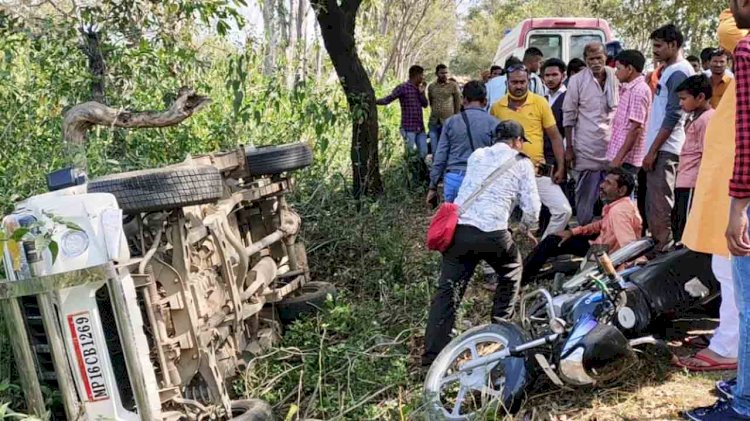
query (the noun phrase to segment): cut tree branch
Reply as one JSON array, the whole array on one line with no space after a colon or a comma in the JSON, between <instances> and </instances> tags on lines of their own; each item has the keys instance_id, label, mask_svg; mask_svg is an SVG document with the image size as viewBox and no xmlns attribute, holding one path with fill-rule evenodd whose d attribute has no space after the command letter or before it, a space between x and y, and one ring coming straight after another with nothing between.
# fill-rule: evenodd
<instances>
[{"instance_id":1,"label":"cut tree branch","mask_svg":"<svg viewBox=\"0 0 750 421\"><path fill-rule=\"evenodd\" d=\"M184 87L179 90L176 100L166 111L144 111L140 112L116 109L94 101L79 104L73 107L65 113L63 124L63 140L68 143L82 145L85 141L86 132L96 125L126 128L154 128L172 126L180 123L202 109L211 102L210 98L196 94L193 89Z\"/></svg>"}]
</instances>

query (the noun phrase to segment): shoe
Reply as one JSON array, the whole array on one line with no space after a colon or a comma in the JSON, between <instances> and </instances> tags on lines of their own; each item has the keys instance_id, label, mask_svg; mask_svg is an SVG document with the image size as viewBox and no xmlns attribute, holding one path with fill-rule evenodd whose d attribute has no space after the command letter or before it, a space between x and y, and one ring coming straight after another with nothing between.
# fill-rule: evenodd
<instances>
[{"instance_id":1,"label":"shoe","mask_svg":"<svg viewBox=\"0 0 750 421\"><path fill-rule=\"evenodd\" d=\"M683 419L695 421L750 421L750 416L745 416L738 413L733 409L730 401L725 401L721 400L712 406L693 409L693 410L683 413Z\"/></svg>"},{"instance_id":2,"label":"shoe","mask_svg":"<svg viewBox=\"0 0 750 421\"><path fill-rule=\"evenodd\" d=\"M736 386L737 382L736 376L735 378L728 380L721 380L716 382L715 385L716 394L718 395L720 399L726 400L728 401L733 399L733 388Z\"/></svg>"}]
</instances>

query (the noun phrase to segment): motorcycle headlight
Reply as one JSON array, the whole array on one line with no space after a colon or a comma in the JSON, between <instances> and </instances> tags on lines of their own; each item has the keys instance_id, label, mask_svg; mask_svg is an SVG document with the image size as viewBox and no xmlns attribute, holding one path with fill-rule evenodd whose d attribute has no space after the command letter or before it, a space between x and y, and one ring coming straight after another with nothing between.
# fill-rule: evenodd
<instances>
[{"instance_id":1,"label":"motorcycle headlight","mask_svg":"<svg viewBox=\"0 0 750 421\"><path fill-rule=\"evenodd\" d=\"M69 230L63 234L61 241L61 248L64 254L68 257L75 257L79 256L86 251L89 245L89 238L85 231Z\"/></svg>"}]
</instances>

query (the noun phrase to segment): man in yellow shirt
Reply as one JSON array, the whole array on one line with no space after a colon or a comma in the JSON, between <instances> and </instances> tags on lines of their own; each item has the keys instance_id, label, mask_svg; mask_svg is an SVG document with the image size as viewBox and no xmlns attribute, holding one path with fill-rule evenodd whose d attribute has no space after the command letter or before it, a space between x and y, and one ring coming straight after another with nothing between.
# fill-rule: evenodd
<instances>
[{"instance_id":1,"label":"man in yellow shirt","mask_svg":"<svg viewBox=\"0 0 750 421\"><path fill-rule=\"evenodd\" d=\"M542 237L564 230L572 214L571 207L559 184L565 180L564 150L561 135L557 128L555 119L548 101L542 96L529 92L529 72L522 64L508 68L508 84L509 92L492 106L490 113L501 121L508 120L516 121L523 126L529 143L523 144L523 153L531 158L536 168L536 182L542 204L549 209L551 216L550 221ZM557 165L553 167L545 162L543 137L545 133L550 137Z\"/></svg>"}]
</instances>

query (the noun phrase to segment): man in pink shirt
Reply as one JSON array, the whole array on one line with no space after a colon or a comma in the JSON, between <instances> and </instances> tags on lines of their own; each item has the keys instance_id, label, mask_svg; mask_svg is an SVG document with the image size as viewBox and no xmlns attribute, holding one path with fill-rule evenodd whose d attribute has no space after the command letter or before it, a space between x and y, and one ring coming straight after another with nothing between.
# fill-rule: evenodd
<instances>
[{"instance_id":1,"label":"man in pink shirt","mask_svg":"<svg viewBox=\"0 0 750 421\"><path fill-rule=\"evenodd\" d=\"M703 74L698 74L690 77L681 83L676 90L680 99L680 104L683 111L689 113L685 128L685 141L680 156L675 187L675 204L672 215L672 229L675 243L680 242L687 220L688 215L692 202L693 191L695 187L703 151L704 138L708 123L715 112L710 101L713 95L711 81Z\"/></svg>"},{"instance_id":2,"label":"man in pink shirt","mask_svg":"<svg viewBox=\"0 0 750 421\"><path fill-rule=\"evenodd\" d=\"M524 261L522 284L526 284L535 277L549 258L565 254L571 254L579 256L585 256L592 245L601 245L610 253L636 240L641 237L642 220L636 206L630 198L632 192L635 186L635 180L632 174L621 168L614 168L609 171L600 186L600 199L605 203L602 219L583 226L559 232L548 236L534 248Z\"/></svg>"},{"instance_id":3,"label":"man in pink shirt","mask_svg":"<svg viewBox=\"0 0 750 421\"><path fill-rule=\"evenodd\" d=\"M645 130L652 101L652 93L642 74L645 63L645 58L641 52L636 50L624 50L616 56L616 76L620 82L620 101L613 120L612 133L606 154L606 158L612 168L621 167L635 176L636 178L645 156Z\"/></svg>"}]
</instances>

